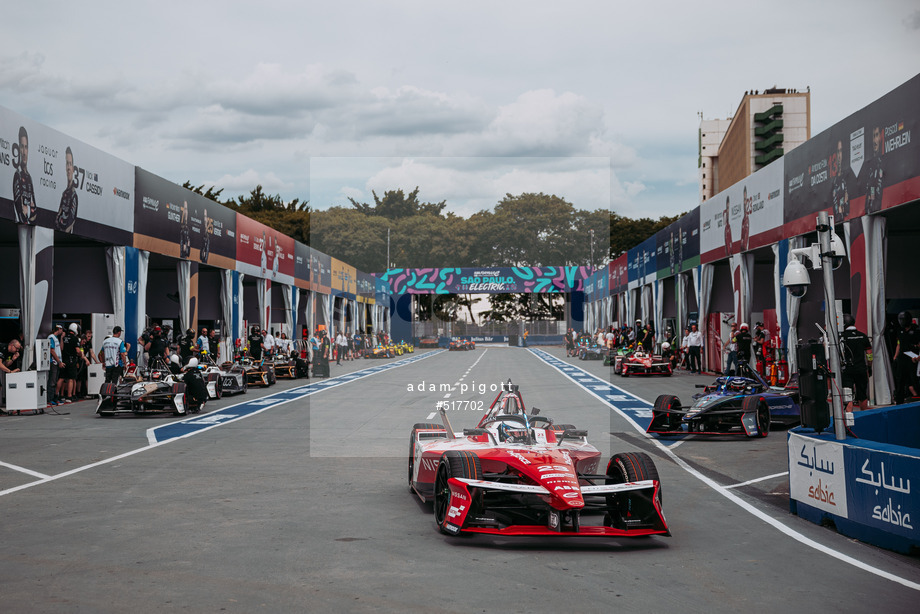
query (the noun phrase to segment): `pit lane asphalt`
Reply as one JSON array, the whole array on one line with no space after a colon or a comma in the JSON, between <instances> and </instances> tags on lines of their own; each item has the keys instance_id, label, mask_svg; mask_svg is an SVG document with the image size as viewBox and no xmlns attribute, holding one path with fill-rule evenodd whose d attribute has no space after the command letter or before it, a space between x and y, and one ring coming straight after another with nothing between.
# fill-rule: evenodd
<instances>
[{"instance_id":1,"label":"pit lane asphalt","mask_svg":"<svg viewBox=\"0 0 920 614\"><path fill-rule=\"evenodd\" d=\"M6 611L275 611L596 611L617 607L632 611L773 611L783 609L916 611L917 591L849 564L785 535L690 475L604 402L525 349L481 348L473 352L441 352L414 363L349 382L167 444L149 446L147 429L176 419L97 419L91 402L63 406L70 416L0 417L0 536L0 594ZM479 390L510 378L521 386L526 403L542 408L543 415L584 428L603 453L641 449L652 455L661 474L665 509L674 537L633 540L450 538L435 532L430 510L406 492L406 456L410 425L427 420L438 401L491 401L495 392ZM723 486L786 471L785 432L773 431L768 439L691 440L671 449ZM778 478L732 490L755 509L825 547L909 581L920 582L918 560L870 547L789 515ZM658 393L677 391L682 400L711 378L679 374L671 378L613 378L618 386L651 402ZM210 412L307 383L301 379L207 405ZM456 430L476 423L482 413L459 409L449 412ZM378 361L363 360L332 367L335 377L375 365ZM567 361L608 381L610 372L600 362ZM459 383L475 389L463 395L440 387ZM40 483L36 474L62 477ZM548 348L548 354L563 358L562 349Z\"/></svg>"}]
</instances>

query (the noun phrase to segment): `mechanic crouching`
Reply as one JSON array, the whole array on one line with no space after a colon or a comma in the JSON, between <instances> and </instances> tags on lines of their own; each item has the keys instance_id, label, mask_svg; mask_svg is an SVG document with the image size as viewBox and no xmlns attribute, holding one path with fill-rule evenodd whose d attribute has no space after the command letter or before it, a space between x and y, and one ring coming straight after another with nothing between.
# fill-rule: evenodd
<instances>
[{"instance_id":1,"label":"mechanic crouching","mask_svg":"<svg viewBox=\"0 0 920 614\"><path fill-rule=\"evenodd\" d=\"M186 410L191 413L198 413L204 406L208 398L208 394L207 387L199 369L199 363L197 358L192 357L184 369L184 373L182 380L186 386L186 400L187 406Z\"/></svg>"}]
</instances>

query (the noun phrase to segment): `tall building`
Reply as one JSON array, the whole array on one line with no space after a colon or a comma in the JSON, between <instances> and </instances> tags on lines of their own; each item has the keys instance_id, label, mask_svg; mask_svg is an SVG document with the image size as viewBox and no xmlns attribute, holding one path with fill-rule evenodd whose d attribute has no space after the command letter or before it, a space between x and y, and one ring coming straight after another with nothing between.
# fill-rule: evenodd
<instances>
[{"instance_id":1,"label":"tall building","mask_svg":"<svg viewBox=\"0 0 920 614\"><path fill-rule=\"evenodd\" d=\"M775 87L762 92L754 91L745 93L733 117L727 119L701 120L699 132L699 169L700 203L706 200L782 156L786 152L807 141L811 136L810 111L810 91L803 92Z\"/></svg>"}]
</instances>

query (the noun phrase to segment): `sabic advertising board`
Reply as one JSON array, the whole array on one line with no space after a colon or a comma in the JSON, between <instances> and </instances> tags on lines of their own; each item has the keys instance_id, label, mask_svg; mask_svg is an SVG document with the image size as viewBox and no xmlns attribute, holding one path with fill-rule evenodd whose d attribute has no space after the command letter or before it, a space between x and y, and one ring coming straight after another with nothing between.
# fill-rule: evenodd
<instances>
[{"instance_id":1,"label":"sabic advertising board","mask_svg":"<svg viewBox=\"0 0 920 614\"><path fill-rule=\"evenodd\" d=\"M115 244L130 244L134 223L134 167L95 148L7 109L0 107L0 217L20 223L53 228L58 231Z\"/></svg>"}]
</instances>

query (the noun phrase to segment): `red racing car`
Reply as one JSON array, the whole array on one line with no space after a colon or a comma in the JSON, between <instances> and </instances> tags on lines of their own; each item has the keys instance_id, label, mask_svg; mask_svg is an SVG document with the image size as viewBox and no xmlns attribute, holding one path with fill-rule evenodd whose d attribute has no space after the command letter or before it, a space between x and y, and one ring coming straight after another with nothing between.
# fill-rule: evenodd
<instances>
[{"instance_id":1,"label":"red racing car","mask_svg":"<svg viewBox=\"0 0 920 614\"><path fill-rule=\"evenodd\" d=\"M622 376L627 377L631 375L655 375L672 376L672 367L670 362L659 355L655 355L639 350L627 355L617 357L617 364L614 370Z\"/></svg>"},{"instance_id":2,"label":"red racing car","mask_svg":"<svg viewBox=\"0 0 920 614\"><path fill-rule=\"evenodd\" d=\"M408 462L409 490L433 505L437 529L447 534L479 533L505 535L541 535L639 537L654 535L671 535L661 508L661 490L657 470L650 456L640 452L622 452L611 456L603 473L599 473L600 452L586 440L587 433L568 425L555 425L552 420L538 415L536 407L529 414L517 386L507 383L476 428L454 433L444 410L440 411L443 424L419 423L411 431Z\"/></svg>"}]
</instances>

